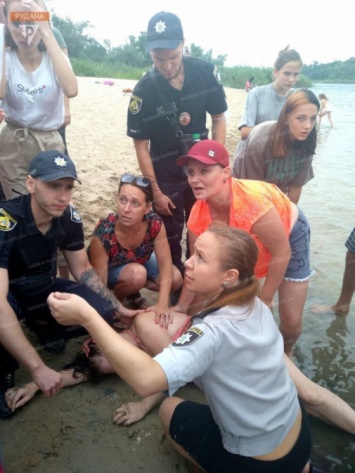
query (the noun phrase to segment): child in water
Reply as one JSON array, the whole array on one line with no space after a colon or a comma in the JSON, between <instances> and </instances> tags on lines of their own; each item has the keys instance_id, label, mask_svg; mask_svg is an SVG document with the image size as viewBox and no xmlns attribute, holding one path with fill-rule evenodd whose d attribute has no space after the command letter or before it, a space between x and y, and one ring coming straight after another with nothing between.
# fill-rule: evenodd
<instances>
[{"instance_id":1,"label":"child in water","mask_svg":"<svg viewBox=\"0 0 355 473\"><path fill-rule=\"evenodd\" d=\"M332 128L333 128L334 124L332 118L332 112L329 100L325 94L322 93L318 95L318 97L320 101L320 107L318 125L318 130L320 129L322 117L326 115Z\"/></svg>"}]
</instances>

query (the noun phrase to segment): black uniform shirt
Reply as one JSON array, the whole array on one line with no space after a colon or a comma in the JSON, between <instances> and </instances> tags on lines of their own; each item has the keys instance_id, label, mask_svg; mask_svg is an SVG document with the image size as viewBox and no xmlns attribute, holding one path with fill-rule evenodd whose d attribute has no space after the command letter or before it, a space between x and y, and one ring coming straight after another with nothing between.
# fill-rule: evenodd
<instances>
[{"instance_id":1,"label":"black uniform shirt","mask_svg":"<svg viewBox=\"0 0 355 473\"><path fill-rule=\"evenodd\" d=\"M156 175L158 181L173 182L184 179L183 170L175 165L175 161L181 154L179 142L167 117L168 113L175 112L179 120L181 130L185 135L199 134L206 138L208 133L206 125L206 113L213 115L221 114L227 110L227 105L224 90L215 66L198 58L184 56L183 60L185 77L183 87L181 91L171 86L167 80L154 68L139 81L132 94L128 111L127 126L127 135L133 138L141 140L150 140L150 152ZM170 110L166 110L166 103L170 103ZM165 96L165 100L161 97Z\"/></svg>"},{"instance_id":2,"label":"black uniform shirt","mask_svg":"<svg viewBox=\"0 0 355 473\"><path fill-rule=\"evenodd\" d=\"M40 232L35 224L31 209L31 195L23 195L3 204L0 210L0 267L8 269L10 290L17 296L32 296L49 288L56 276L57 248L72 251L77 251L84 248L84 235L80 215L73 207L69 205L62 216L53 219L51 229L44 235Z\"/></svg>"}]
</instances>

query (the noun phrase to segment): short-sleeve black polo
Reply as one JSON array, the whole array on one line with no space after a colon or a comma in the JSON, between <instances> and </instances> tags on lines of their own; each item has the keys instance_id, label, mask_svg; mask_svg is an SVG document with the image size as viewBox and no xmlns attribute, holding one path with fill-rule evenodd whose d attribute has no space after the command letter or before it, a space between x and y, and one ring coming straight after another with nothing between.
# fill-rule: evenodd
<instances>
[{"instance_id":1,"label":"short-sleeve black polo","mask_svg":"<svg viewBox=\"0 0 355 473\"><path fill-rule=\"evenodd\" d=\"M8 269L10 290L17 296L32 296L45 290L51 285L56 275L57 252L58 248L70 251L77 251L84 248L84 238L82 222L79 214L70 204L61 216L53 219L51 228L44 236L38 229L34 221L31 209L31 195L24 195L3 204L0 210L0 267Z\"/></svg>"},{"instance_id":2,"label":"short-sleeve black polo","mask_svg":"<svg viewBox=\"0 0 355 473\"><path fill-rule=\"evenodd\" d=\"M166 79L154 68L141 79L136 86L131 97L130 105L128 110L127 129L127 135L135 139L150 140L150 152L156 175L158 181L173 182L183 178L183 170L175 165L175 161L181 154L179 142L167 117L168 113L175 112L179 119L181 131L185 134L203 134L207 136L208 130L206 126L206 114L216 115L227 111L227 105L223 87L219 79L218 72L215 66L198 58L184 56L183 61L185 77L183 87L181 91L172 87ZM172 110L166 110L167 99L170 104Z\"/></svg>"}]
</instances>

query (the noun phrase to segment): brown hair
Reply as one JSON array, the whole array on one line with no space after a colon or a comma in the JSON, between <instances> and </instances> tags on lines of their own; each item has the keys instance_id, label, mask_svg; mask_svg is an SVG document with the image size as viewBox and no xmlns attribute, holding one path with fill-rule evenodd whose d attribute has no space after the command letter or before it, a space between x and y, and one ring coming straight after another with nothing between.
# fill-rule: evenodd
<instances>
[{"instance_id":1,"label":"brown hair","mask_svg":"<svg viewBox=\"0 0 355 473\"><path fill-rule=\"evenodd\" d=\"M289 49L289 45L287 45L283 50L279 51L278 56L274 64L274 68L277 72L278 71L287 63L292 61L299 62L302 68L303 63L301 57L299 53L293 49Z\"/></svg>"},{"instance_id":2,"label":"brown hair","mask_svg":"<svg viewBox=\"0 0 355 473\"><path fill-rule=\"evenodd\" d=\"M317 98L313 92L307 89L298 89L289 96L284 105L276 124L273 126L268 143L265 149L274 158L281 158L285 157L290 146L291 142L288 130L287 119L289 114L297 107L307 104L314 104L319 112L320 104ZM300 142L302 147L307 154L314 154L315 152L317 141L317 131L315 126L304 142Z\"/></svg>"},{"instance_id":3,"label":"brown hair","mask_svg":"<svg viewBox=\"0 0 355 473\"><path fill-rule=\"evenodd\" d=\"M322 99L329 100L325 94L324 93L320 93L318 96L318 97L321 101Z\"/></svg>"},{"instance_id":4,"label":"brown hair","mask_svg":"<svg viewBox=\"0 0 355 473\"><path fill-rule=\"evenodd\" d=\"M133 186L139 189L145 196L147 204L148 203L152 203L153 201L153 193L152 188L150 183L147 187L143 187L137 184L135 180L131 182L121 182L119 183L118 194L119 195L122 188L122 187L126 185Z\"/></svg>"},{"instance_id":5,"label":"brown hair","mask_svg":"<svg viewBox=\"0 0 355 473\"><path fill-rule=\"evenodd\" d=\"M236 228L227 226L221 223L214 223L209 227L207 231L213 234L220 243L221 250L219 252L221 270L227 271L230 269L237 269L239 273L239 281L237 286L224 289L222 293L214 300L209 302L206 309L217 309L227 305L232 305L239 306L253 302L259 291L259 283L255 276L254 271L258 256L258 249L252 237L246 231Z\"/></svg>"}]
</instances>

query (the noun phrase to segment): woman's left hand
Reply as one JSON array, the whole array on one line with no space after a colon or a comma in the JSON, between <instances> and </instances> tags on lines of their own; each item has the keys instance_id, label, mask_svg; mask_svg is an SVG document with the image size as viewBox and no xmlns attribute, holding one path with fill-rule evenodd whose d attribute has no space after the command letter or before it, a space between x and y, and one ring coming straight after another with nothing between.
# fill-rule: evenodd
<instances>
[{"instance_id":1,"label":"woman's left hand","mask_svg":"<svg viewBox=\"0 0 355 473\"><path fill-rule=\"evenodd\" d=\"M157 304L154 304L156 305L147 308L146 311L151 311L155 312L155 323L160 325L162 327L168 328L170 324L172 324L174 319L173 314L170 310L168 306L161 305Z\"/></svg>"},{"instance_id":2,"label":"woman's left hand","mask_svg":"<svg viewBox=\"0 0 355 473\"><path fill-rule=\"evenodd\" d=\"M50 310L54 318L62 325L80 325L84 324L90 320L90 314L94 309L82 298L76 295L66 293L52 292L47 299Z\"/></svg>"}]
</instances>

